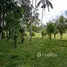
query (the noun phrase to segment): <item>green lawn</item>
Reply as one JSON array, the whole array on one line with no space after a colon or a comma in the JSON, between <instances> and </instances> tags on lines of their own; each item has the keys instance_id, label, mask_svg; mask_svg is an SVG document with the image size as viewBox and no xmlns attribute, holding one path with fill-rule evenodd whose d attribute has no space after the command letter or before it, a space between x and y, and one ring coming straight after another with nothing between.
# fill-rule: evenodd
<instances>
[{"instance_id":1,"label":"green lawn","mask_svg":"<svg viewBox=\"0 0 67 67\"><path fill-rule=\"evenodd\" d=\"M56 40L53 40L51 41L47 39L42 39L38 38L40 39L36 38L37 39L34 38L30 43L29 39L25 39L24 43L22 44L17 43L17 48L14 48L14 45L12 41L6 42L5 40L1 40L0 43L0 67L67 67L67 40L58 40L60 39ZM52 53L58 55L56 56L43 56L50 53ZM39 52L45 55L42 56L40 57L37 57L37 55Z\"/></svg>"}]
</instances>

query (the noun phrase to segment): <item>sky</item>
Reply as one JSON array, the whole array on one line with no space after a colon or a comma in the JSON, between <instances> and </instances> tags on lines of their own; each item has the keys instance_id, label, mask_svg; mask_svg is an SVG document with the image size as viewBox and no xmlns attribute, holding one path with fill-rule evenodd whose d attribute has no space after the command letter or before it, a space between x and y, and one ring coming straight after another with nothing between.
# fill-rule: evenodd
<instances>
[{"instance_id":1,"label":"sky","mask_svg":"<svg viewBox=\"0 0 67 67\"><path fill-rule=\"evenodd\" d=\"M38 11L40 15L39 16L40 20L45 24L50 20L57 18L56 17L61 15L61 13L62 15L64 11L67 10L67 0L51 0L51 2L53 5L53 9L50 9L50 12L48 12L47 8L44 10L43 11L44 12L43 15L43 20L42 18L42 10L39 6L39 11ZM39 1L40 0L38 0L38 1ZM40 4L40 6L41 6L41 5Z\"/></svg>"}]
</instances>

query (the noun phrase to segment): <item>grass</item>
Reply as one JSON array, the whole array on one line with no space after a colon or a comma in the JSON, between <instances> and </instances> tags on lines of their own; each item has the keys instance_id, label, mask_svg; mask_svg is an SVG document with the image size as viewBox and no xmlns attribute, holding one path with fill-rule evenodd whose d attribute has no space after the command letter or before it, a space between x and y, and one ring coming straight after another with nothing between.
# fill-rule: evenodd
<instances>
[{"instance_id":1,"label":"grass","mask_svg":"<svg viewBox=\"0 0 67 67\"><path fill-rule=\"evenodd\" d=\"M12 41L6 42L5 40L1 40L0 43L0 67L67 67L67 40L63 39L63 40L56 39L55 41L54 39L50 41L51 40L38 38L33 38L33 39L30 43L29 39L25 39L24 43L22 44L17 43L17 48L14 48L14 45ZM44 56L51 53L58 55L56 56ZM43 54L43 57L42 54L39 58L37 55L39 52ZM63 36L63 38L66 38L66 36Z\"/></svg>"}]
</instances>

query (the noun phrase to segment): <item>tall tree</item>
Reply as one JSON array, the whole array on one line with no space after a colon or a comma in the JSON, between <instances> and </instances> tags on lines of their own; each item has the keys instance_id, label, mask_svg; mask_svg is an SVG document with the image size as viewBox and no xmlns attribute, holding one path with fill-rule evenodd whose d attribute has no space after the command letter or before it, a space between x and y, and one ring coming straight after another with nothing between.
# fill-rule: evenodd
<instances>
[{"instance_id":1,"label":"tall tree","mask_svg":"<svg viewBox=\"0 0 67 67\"><path fill-rule=\"evenodd\" d=\"M29 1L31 0L22 0L22 6L24 10L23 19L26 25L27 23L28 25L28 21L30 24L29 28L30 26L30 40L32 40L32 21L31 23L33 16L32 18L32 14L33 4ZM33 3L33 0L32 1L32 3Z\"/></svg>"},{"instance_id":2,"label":"tall tree","mask_svg":"<svg viewBox=\"0 0 67 67\"><path fill-rule=\"evenodd\" d=\"M16 4L12 1L14 0L1 0L0 3L0 23L1 33L4 28L5 22L6 21L5 18L7 16L7 12L8 13L12 10L13 10L14 7L12 7ZM1 35L0 34L0 36L1 36Z\"/></svg>"}]
</instances>

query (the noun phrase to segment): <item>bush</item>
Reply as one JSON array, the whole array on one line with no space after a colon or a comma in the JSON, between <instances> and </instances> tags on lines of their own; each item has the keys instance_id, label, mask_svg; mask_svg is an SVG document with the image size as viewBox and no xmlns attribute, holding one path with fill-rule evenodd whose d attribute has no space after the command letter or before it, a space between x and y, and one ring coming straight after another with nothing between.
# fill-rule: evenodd
<instances>
[{"instance_id":1,"label":"bush","mask_svg":"<svg viewBox=\"0 0 67 67\"><path fill-rule=\"evenodd\" d=\"M27 36L27 33L25 31L24 36L28 37Z\"/></svg>"},{"instance_id":2,"label":"bush","mask_svg":"<svg viewBox=\"0 0 67 67\"><path fill-rule=\"evenodd\" d=\"M19 31L20 33L24 33L24 29L20 29Z\"/></svg>"},{"instance_id":3,"label":"bush","mask_svg":"<svg viewBox=\"0 0 67 67\"><path fill-rule=\"evenodd\" d=\"M36 33L32 32L32 36L35 36L35 34Z\"/></svg>"},{"instance_id":4,"label":"bush","mask_svg":"<svg viewBox=\"0 0 67 67\"><path fill-rule=\"evenodd\" d=\"M32 32L32 37L35 36L35 32ZM29 34L30 36L30 33Z\"/></svg>"},{"instance_id":5,"label":"bush","mask_svg":"<svg viewBox=\"0 0 67 67\"><path fill-rule=\"evenodd\" d=\"M42 37L43 35L44 37L47 33L43 30L41 32Z\"/></svg>"},{"instance_id":6,"label":"bush","mask_svg":"<svg viewBox=\"0 0 67 67\"><path fill-rule=\"evenodd\" d=\"M5 31L2 31L2 37L3 39L6 38L6 34Z\"/></svg>"}]
</instances>

